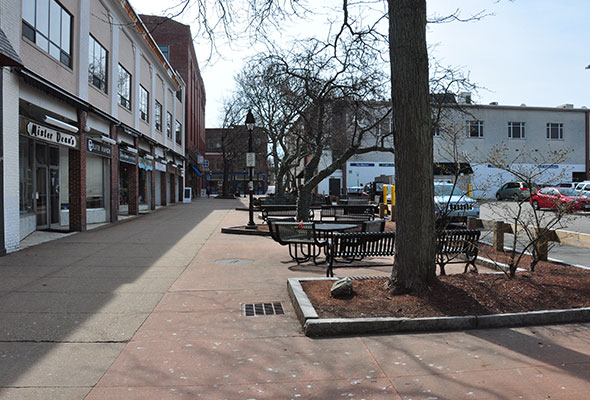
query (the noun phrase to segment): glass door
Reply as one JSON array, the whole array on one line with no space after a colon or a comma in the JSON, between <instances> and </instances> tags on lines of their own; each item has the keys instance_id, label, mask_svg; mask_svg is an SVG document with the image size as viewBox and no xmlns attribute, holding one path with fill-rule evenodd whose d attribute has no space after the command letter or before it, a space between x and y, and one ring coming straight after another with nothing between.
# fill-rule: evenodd
<instances>
[{"instance_id":1,"label":"glass door","mask_svg":"<svg viewBox=\"0 0 590 400\"><path fill-rule=\"evenodd\" d=\"M50 209L51 218L50 223L59 225L60 221L60 217L59 184L59 169L51 166L49 176L49 194L50 192L48 209Z\"/></svg>"},{"instance_id":2,"label":"glass door","mask_svg":"<svg viewBox=\"0 0 590 400\"><path fill-rule=\"evenodd\" d=\"M38 165L36 169L36 207L37 225L37 229L48 229L48 215L47 176L47 166Z\"/></svg>"}]
</instances>

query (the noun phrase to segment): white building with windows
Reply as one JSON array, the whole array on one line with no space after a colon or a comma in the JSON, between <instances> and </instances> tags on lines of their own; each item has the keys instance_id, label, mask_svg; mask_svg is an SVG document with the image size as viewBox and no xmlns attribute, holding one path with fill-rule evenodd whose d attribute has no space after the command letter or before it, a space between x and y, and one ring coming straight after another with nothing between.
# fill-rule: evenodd
<instances>
[{"instance_id":1,"label":"white building with windows","mask_svg":"<svg viewBox=\"0 0 590 400\"><path fill-rule=\"evenodd\" d=\"M501 164L510 165L510 169L523 172L528 175L535 175L536 183L558 183L564 181L580 181L587 178L587 173L590 169L589 139L590 135L590 110L566 105L551 107L507 106L495 104L483 105L467 103L443 106L442 118L433 130L434 140L434 170L436 179L444 179L453 176L456 163L460 166L460 185L467 189L470 185L473 198L492 198L502 183L519 179L509 172L494 166ZM358 186L372 181L379 175L395 175L395 159L391 153L368 153L351 157L341 171L336 172L318 186L318 192L328 194L337 179L342 192L347 187Z\"/></svg>"}]
</instances>

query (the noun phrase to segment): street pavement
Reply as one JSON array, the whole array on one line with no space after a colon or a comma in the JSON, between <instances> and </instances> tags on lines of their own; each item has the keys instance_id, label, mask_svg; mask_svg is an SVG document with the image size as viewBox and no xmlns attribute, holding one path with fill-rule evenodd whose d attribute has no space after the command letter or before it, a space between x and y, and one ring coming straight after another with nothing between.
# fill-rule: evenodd
<instances>
[{"instance_id":1,"label":"street pavement","mask_svg":"<svg viewBox=\"0 0 590 400\"><path fill-rule=\"evenodd\" d=\"M0 259L0 399L260 399L590 399L590 323L521 328L312 339L305 337L287 295L287 278L325 275L323 267L291 263L286 249L266 237L221 234L221 227L247 223L247 213L234 210L243 200L208 199L172 206L141 217L34 246ZM242 303L282 302L286 315L247 317L242 315ZM338 268L337 275L387 275L391 266L358 269Z\"/></svg>"}]
</instances>

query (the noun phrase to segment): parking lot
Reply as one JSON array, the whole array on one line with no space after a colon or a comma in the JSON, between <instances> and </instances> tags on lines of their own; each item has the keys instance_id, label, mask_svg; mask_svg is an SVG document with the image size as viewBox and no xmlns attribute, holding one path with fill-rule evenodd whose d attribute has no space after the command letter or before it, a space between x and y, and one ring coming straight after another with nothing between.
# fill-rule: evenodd
<instances>
[{"instance_id":1,"label":"parking lot","mask_svg":"<svg viewBox=\"0 0 590 400\"><path fill-rule=\"evenodd\" d=\"M480 210L480 218L484 220L502 220L508 223L513 223L515 217L518 213L519 206L517 202L513 201L497 201L493 200L482 204ZM590 248L569 246L558 243L550 243L549 257L574 264L583 265L587 265L590 257ZM575 212L563 216L553 229L561 229L581 233L585 233L590 234L590 212ZM527 202L521 203L521 221L528 221L531 225L534 220L533 207ZM554 211L542 210L536 212L542 222L542 226L546 226L549 221L557 215ZM511 247L513 242L513 236L510 234L505 234L505 246ZM490 243L493 239L492 233L488 232L483 238ZM519 240L520 244L516 248L523 248L524 240Z\"/></svg>"}]
</instances>

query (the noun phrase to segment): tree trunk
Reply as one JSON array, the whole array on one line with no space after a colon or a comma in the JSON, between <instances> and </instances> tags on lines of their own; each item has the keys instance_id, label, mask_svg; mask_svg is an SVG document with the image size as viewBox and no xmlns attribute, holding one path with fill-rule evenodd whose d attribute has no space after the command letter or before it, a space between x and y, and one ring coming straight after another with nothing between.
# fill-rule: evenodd
<instances>
[{"instance_id":1,"label":"tree trunk","mask_svg":"<svg viewBox=\"0 0 590 400\"><path fill-rule=\"evenodd\" d=\"M430 126L430 102L428 76L428 59L425 34L426 22L426 0L388 0L389 10L389 37L392 90L395 158L396 222L396 254L389 286L390 291L394 294L425 290L436 280L435 267L435 230L433 190L433 141Z\"/></svg>"}]
</instances>

